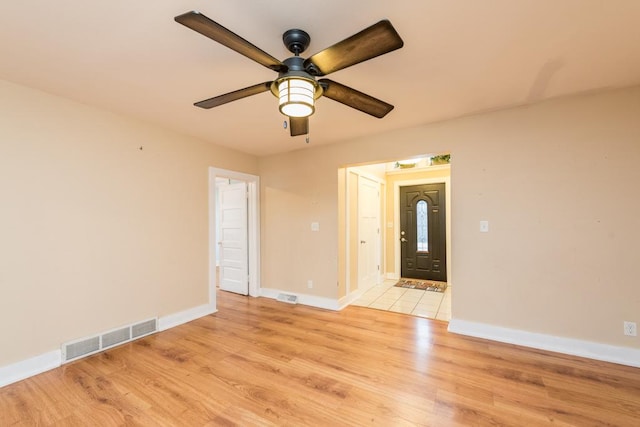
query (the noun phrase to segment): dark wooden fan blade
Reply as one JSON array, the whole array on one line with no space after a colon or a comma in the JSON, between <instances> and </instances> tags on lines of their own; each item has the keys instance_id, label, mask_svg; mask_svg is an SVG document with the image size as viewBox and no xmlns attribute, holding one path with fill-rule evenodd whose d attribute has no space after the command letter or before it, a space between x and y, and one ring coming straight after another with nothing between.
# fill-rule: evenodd
<instances>
[{"instance_id":1,"label":"dark wooden fan blade","mask_svg":"<svg viewBox=\"0 0 640 427\"><path fill-rule=\"evenodd\" d=\"M378 118L382 118L392 110L394 106L385 102L346 86L328 79L320 79L318 82L324 87L323 96Z\"/></svg>"},{"instance_id":2,"label":"dark wooden fan blade","mask_svg":"<svg viewBox=\"0 0 640 427\"><path fill-rule=\"evenodd\" d=\"M272 82L265 82L262 83L221 95L198 102L194 104L195 106L207 109L219 106L226 103L264 92L269 90Z\"/></svg>"},{"instance_id":3,"label":"dark wooden fan blade","mask_svg":"<svg viewBox=\"0 0 640 427\"><path fill-rule=\"evenodd\" d=\"M317 76L323 76L328 74L376 57L400 48L403 46L403 41L398 34L392 25L389 20L383 20L344 40L306 59L304 63L305 69L310 73Z\"/></svg>"},{"instance_id":4,"label":"dark wooden fan blade","mask_svg":"<svg viewBox=\"0 0 640 427\"><path fill-rule=\"evenodd\" d=\"M197 11L193 11L174 17L175 21L217 42L253 60L266 67L276 71L286 71L287 67L282 62L263 51L251 43Z\"/></svg>"},{"instance_id":5,"label":"dark wooden fan blade","mask_svg":"<svg viewBox=\"0 0 640 427\"><path fill-rule=\"evenodd\" d=\"M308 117L289 117L289 124L291 136L296 136L301 135L308 134L308 126L309 122Z\"/></svg>"}]
</instances>

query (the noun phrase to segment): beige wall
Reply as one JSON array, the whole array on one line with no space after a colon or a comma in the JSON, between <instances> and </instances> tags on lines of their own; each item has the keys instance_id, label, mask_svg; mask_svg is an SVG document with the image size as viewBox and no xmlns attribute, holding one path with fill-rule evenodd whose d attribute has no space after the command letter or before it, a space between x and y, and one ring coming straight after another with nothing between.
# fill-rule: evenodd
<instances>
[{"instance_id":1,"label":"beige wall","mask_svg":"<svg viewBox=\"0 0 640 427\"><path fill-rule=\"evenodd\" d=\"M337 243L338 229L338 170L330 149L319 147L313 150L303 150L261 159L260 164L261 188L261 287L270 288L336 299L338 292L338 247ZM311 222L319 222L319 232L311 231ZM314 289L307 289L307 280L314 280Z\"/></svg>"},{"instance_id":2,"label":"beige wall","mask_svg":"<svg viewBox=\"0 0 640 427\"><path fill-rule=\"evenodd\" d=\"M62 343L154 316L173 314L208 302L208 167L213 166L257 174L257 160L250 156L219 148L126 118L0 80L0 343L0 366L58 349Z\"/></svg>"},{"instance_id":3,"label":"beige wall","mask_svg":"<svg viewBox=\"0 0 640 427\"><path fill-rule=\"evenodd\" d=\"M385 161L433 152L451 152L454 164L451 171L452 197L453 317L457 319L608 344L638 348L640 341L622 336L622 320L640 321L640 287L638 283L637 243L640 239L640 201L637 197L640 176L640 88L625 89L554 100L536 105L506 110L397 131L339 145L310 148L260 160L263 204L262 216L263 286L311 293L300 287L308 277L315 280L314 294L337 298L338 267L338 168L345 165ZM321 232L312 237L308 229L312 217L321 221ZM490 221L490 233L479 233L479 220Z\"/></svg>"}]
</instances>

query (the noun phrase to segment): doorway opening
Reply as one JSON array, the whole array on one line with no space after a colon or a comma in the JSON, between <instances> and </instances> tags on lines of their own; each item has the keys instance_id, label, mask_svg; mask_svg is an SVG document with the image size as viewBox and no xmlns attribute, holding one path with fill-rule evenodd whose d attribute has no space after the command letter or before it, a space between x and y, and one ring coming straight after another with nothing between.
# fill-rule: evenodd
<instances>
[{"instance_id":1,"label":"doorway opening","mask_svg":"<svg viewBox=\"0 0 640 427\"><path fill-rule=\"evenodd\" d=\"M379 164L346 168L345 178L346 236L346 250L345 299L351 304L401 312L449 321L451 311L451 208L450 157L448 154ZM361 281L359 271L361 259L359 255L361 239L356 231L360 225L353 211L358 209L357 190L358 186L350 182L349 175L355 169L361 174L374 174L379 181L382 194L380 201L380 245L380 273L378 283L370 287ZM441 293L402 288L393 286L404 276L415 277L413 273L403 272L402 239L408 240L407 231L402 236L401 189L421 185L435 186L441 195L434 203L432 189L425 190L432 197L413 197L412 219L411 228L415 228L413 261L412 268L422 274L427 271L429 275L418 278L448 284L447 290ZM406 302L399 296L412 297ZM418 223L417 209L421 210ZM445 163L440 163L444 156Z\"/></svg>"},{"instance_id":2,"label":"doorway opening","mask_svg":"<svg viewBox=\"0 0 640 427\"><path fill-rule=\"evenodd\" d=\"M259 224L259 177L239 172L210 167L209 174L209 283L210 301L215 301L216 288L245 295L258 296L260 287Z\"/></svg>"}]
</instances>

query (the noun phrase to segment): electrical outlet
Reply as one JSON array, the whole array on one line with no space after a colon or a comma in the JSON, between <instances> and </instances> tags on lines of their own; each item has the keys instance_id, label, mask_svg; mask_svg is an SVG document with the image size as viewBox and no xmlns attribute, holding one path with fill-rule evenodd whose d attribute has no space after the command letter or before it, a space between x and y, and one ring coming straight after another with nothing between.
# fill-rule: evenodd
<instances>
[{"instance_id":1,"label":"electrical outlet","mask_svg":"<svg viewBox=\"0 0 640 427\"><path fill-rule=\"evenodd\" d=\"M624 335L629 336L637 336L637 325L635 322L625 321L623 326L624 330Z\"/></svg>"},{"instance_id":2,"label":"electrical outlet","mask_svg":"<svg viewBox=\"0 0 640 427\"><path fill-rule=\"evenodd\" d=\"M313 282L312 280L308 280L307 285L308 289L312 289L313 287Z\"/></svg>"}]
</instances>

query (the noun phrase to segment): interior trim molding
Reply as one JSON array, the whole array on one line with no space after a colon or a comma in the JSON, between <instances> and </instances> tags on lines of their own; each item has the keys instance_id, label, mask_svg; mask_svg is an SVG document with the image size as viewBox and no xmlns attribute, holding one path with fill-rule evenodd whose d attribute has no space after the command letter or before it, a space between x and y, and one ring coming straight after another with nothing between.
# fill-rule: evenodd
<instances>
[{"instance_id":1,"label":"interior trim molding","mask_svg":"<svg viewBox=\"0 0 640 427\"><path fill-rule=\"evenodd\" d=\"M273 299L277 299L278 294L283 293L298 296L298 304L306 305L318 308L326 309L335 311L339 311L344 307L340 305L339 300L335 299L287 291L270 288L263 288L260 289L261 296Z\"/></svg>"},{"instance_id":2,"label":"interior trim molding","mask_svg":"<svg viewBox=\"0 0 640 427\"><path fill-rule=\"evenodd\" d=\"M449 332L511 344L597 360L640 368L640 350L636 349L580 340L524 331L457 319L451 319L448 329Z\"/></svg>"},{"instance_id":3,"label":"interior trim molding","mask_svg":"<svg viewBox=\"0 0 640 427\"><path fill-rule=\"evenodd\" d=\"M0 387L14 383L59 367L62 365L62 353L60 348L31 358L16 362L12 364L4 366L0 366ZM210 303L158 318L158 332L169 329L216 312L215 303Z\"/></svg>"},{"instance_id":4,"label":"interior trim molding","mask_svg":"<svg viewBox=\"0 0 640 427\"><path fill-rule=\"evenodd\" d=\"M6 366L0 367L0 388L8 385L61 366L62 360L62 351L58 349L37 356L14 363Z\"/></svg>"},{"instance_id":5,"label":"interior trim molding","mask_svg":"<svg viewBox=\"0 0 640 427\"><path fill-rule=\"evenodd\" d=\"M354 302L362 296L367 291L360 289L358 289L345 296L340 298L338 301L339 310L341 310L348 306Z\"/></svg>"},{"instance_id":6,"label":"interior trim molding","mask_svg":"<svg viewBox=\"0 0 640 427\"><path fill-rule=\"evenodd\" d=\"M195 307L176 313L165 316L159 318L158 323L158 332L166 330L180 325L217 312L215 303L210 303Z\"/></svg>"}]
</instances>

